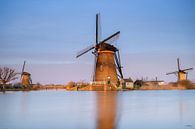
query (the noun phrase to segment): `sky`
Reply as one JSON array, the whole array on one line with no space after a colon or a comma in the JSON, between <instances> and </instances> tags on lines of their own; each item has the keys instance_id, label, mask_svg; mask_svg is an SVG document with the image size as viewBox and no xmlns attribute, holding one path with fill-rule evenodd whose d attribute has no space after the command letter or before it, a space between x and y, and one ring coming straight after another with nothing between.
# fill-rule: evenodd
<instances>
[{"instance_id":1,"label":"sky","mask_svg":"<svg viewBox=\"0 0 195 129\"><path fill-rule=\"evenodd\" d=\"M152 80L156 77L167 82L177 81L176 75L164 75L168 72L177 71L176 58L180 58L182 68L195 67L195 0L122 0L118 1L108 0L35 0L0 0L0 67L6 66L14 69L18 72L21 72L23 61L27 60L25 70L31 73L33 83L50 84L64 84L70 81L83 81L87 82L92 80L92 76L94 56L89 52L79 58L75 58L77 52L90 45L95 42L95 17L96 13L101 13L102 40L107 37L118 31L121 32L119 39L113 44L120 49L122 63L124 76L126 78L130 77L134 80L144 78ZM195 83L195 70L189 71L188 78Z\"/></svg>"}]
</instances>

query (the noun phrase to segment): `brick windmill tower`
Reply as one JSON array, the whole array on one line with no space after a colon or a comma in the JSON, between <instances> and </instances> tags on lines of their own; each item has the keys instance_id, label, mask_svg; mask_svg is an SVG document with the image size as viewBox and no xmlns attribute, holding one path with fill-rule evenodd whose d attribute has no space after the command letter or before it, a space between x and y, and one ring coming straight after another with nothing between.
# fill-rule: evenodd
<instances>
[{"instance_id":1,"label":"brick windmill tower","mask_svg":"<svg viewBox=\"0 0 195 129\"><path fill-rule=\"evenodd\" d=\"M23 71L25 70L25 66L26 62L25 60L22 68L21 79L20 78L22 86L27 87L28 87L32 84L31 75L30 73Z\"/></svg>"},{"instance_id":2,"label":"brick windmill tower","mask_svg":"<svg viewBox=\"0 0 195 129\"><path fill-rule=\"evenodd\" d=\"M93 53L95 58L94 63L93 82L102 83L109 82L107 83L117 84L119 81L119 76L122 80L123 78L122 70L119 51L115 46L109 44L113 42L119 37L120 31L117 32L107 38L103 40L100 40L100 16L98 13L96 16L96 43L84 49L77 53L77 58L93 49Z\"/></svg>"},{"instance_id":3,"label":"brick windmill tower","mask_svg":"<svg viewBox=\"0 0 195 129\"><path fill-rule=\"evenodd\" d=\"M193 68L189 68L185 69L182 70L180 67L180 62L178 57L177 60L178 71L168 73L165 75L173 74L177 75L178 79L178 81L187 80L187 78L188 72L186 71L193 70Z\"/></svg>"}]
</instances>

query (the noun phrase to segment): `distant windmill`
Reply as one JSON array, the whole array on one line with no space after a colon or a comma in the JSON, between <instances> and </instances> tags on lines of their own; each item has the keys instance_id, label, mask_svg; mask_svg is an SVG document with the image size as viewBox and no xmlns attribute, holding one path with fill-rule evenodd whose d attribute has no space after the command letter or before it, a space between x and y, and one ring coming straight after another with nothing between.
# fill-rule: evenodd
<instances>
[{"instance_id":1,"label":"distant windmill","mask_svg":"<svg viewBox=\"0 0 195 129\"><path fill-rule=\"evenodd\" d=\"M193 70L193 68L189 68L185 69L182 70L180 67L179 57L178 59L177 57L177 61L178 71L168 73L165 75L174 74L178 76L178 81L187 80L187 78L188 72L186 71Z\"/></svg>"},{"instance_id":2,"label":"distant windmill","mask_svg":"<svg viewBox=\"0 0 195 129\"><path fill-rule=\"evenodd\" d=\"M120 31L117 32L105 39L100 41L100 14L96 14L96 43L91 45L77 53L77 58L93 49L93 52L92 52L95 56L94 64L93 81L96 82L104 82L108 80L113 83L118 83L118 75L122 80L123 78L121 63L120 58L119 49L108 43L114 42L119 36L120 32ZM117 69L118 71L119 74L117 74Z\"/></svg>"},{"instance_id":3,"label":"distant windmill","mask_svg":"<svg viewBox=\"0 0 195 129\"><path fill-rule=\"evenodd\" d=\"M21 83L23 86L27 86L26 87L31 85L32 84L31 75L30 73L23 71L25 70L25 66L26 62L25 60L22 68L21 77L20 81L21 79Z\"/></svg>"}]
</instances>

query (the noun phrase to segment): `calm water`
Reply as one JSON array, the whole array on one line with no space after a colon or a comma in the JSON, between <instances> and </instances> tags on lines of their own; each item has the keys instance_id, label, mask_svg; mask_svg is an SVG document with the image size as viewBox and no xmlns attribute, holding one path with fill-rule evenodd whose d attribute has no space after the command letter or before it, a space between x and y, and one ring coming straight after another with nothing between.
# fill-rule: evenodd
<instances>
[{"instance_id":1,"label":"calm water","mask_svg":"<svg viewBox=\"0 0 195 129\"><path fill-rule=\"evenodd\" d=\"M0 93L0 129L104 129L102 128L109 129L189 129L191 124L191 128L195 128L195 90L173 91L137 91L115 92L77 92L57 91L42 91L20 92L12 92Z\"/></svg>"}]
</instances>

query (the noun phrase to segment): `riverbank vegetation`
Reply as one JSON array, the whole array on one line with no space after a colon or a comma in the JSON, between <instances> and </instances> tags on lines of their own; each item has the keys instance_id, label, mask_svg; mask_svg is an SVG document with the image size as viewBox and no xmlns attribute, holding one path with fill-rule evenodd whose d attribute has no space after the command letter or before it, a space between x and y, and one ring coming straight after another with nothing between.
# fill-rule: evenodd
<instances>
[{"instance_id":1,"label":"riverbank vegetation","mask_svg":"<svg viewBox=\"0 0 195 129\"><path fill-rule=\"evenodd\" d=\"M43 85L39 83L30 85L31 86L23 86L19 83L13 84L7 84L3 86L3 84L0 84L0 87L5 87L0 90L1 91L23 91L40 90L67 90L71 91L86 90L90 90L91 85L89 83L79 82L80 83L72 82L72 81L68 83L63 85L57 84L58 85L53 84L49 84ZM134 87L130 89L125 89L127 88L122 89L121 87L116 88L115 90L186 90L195 89L195 84L190 82L191 81L179 81L181 82L170 83L162 85L160 85L153 83L154 84L150 83L151 84L145 83L144 85L144 83L140 86L134 85ZM92 87L91 89L93 89Z\"/></svg>"},{"instance_id":2,"label":"riverbank vegetation","mask_svg":"<svg viewBox=\"0 0 195 129\"><path fill-rule=\"evenodd\" d=\"M14 69L9 68L7 67L3 67L5 68L0 68L0 86L1 90L5 90L5 85L6 87L7 83L9 83L14 80L18 78L16 76L17 74Z\"/></svg>"},{"instance_id":3,"label":"riverbank vegetation","mask_svg":"<svg viewBox=\"0 0 195 129\"><path fill-rule=\"evenodd\" d=\"M174 82L162 85L152 84L144 84L138 89L141 90L184 90L191 89L195 89L195 84L188 80L182 80L184 81Z\"/></svg>"}]
</instances>

